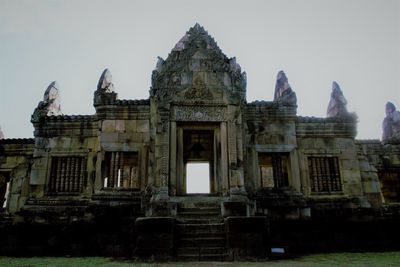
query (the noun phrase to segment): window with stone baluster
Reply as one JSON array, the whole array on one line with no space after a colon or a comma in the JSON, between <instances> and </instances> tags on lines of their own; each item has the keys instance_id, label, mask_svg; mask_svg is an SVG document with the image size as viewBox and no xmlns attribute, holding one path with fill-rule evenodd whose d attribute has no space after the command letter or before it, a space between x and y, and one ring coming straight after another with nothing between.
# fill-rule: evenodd
<instances>
[{"instance_id":1,"label":"window with stone baluster","mask_svg":"<svg viewBox=\"0 0 400 267\"><path fill-rule=\"evenodd\" d=\"M125 152L118 151L114 152L105 152L105 168L104 172L105 176L103 182L103 188L129 188L134 189L139 188L138 169L138 152Z\"/></svg>"},{"instance_id":2,"label":"window with stone baluster","mask_svg":"<svg viewBox=\"0 0 400 267\"><path fill-rule=\"evenodd\" d=\"M336 157L308 157L308 163L310 178L311 192L324 192L328 193L333 192L341 192L342 188L339 165L338 158Z\"/></svg>"},{"instance_id":3,"label":"window with stone baluster","mask_svg":"<svg viewBox=\"0 0 400 267\"><path fill-rule=\"evenodd\" d=\"M261 182L260 180L261 187L268 188L277 188L289 186L288 175L288 155L285 153L259 153L258 157L259 165L260 176Z\"/></svg>"},{"instance_id":4,"label":"window with stone baluster","mask_svg":"<svg viewBox=\"0 0 400 267\"><path fill-rule=\"evenodd\" d=\"M82 192L84 186L86 186L86 170L87 160L85 157L77 156L53 156L51 159L51 166L50 177L48 185L48 192L53 193L77 193Z\"/></svg>"}]
</instances>

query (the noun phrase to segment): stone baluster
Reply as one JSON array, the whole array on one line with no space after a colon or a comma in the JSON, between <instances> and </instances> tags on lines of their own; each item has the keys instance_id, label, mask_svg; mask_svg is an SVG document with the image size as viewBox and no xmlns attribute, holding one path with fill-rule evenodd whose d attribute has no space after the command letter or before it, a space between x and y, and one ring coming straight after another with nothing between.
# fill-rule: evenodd
<instances>
[{"instance_id":1,"label":"stone baluster","mask_svg":"<svg viewBox=\"0 0 400 267\"><path fill-rule=\"evenodd\" d=\"M80 167L79 174L80 172L79 179L79 191L82 191L84 185L86 185L86 172L85 174L86 168L86 162L87 164L86 158L80 158L80 164L76 164L81 166Z\"/></svg>"}]
</instances>

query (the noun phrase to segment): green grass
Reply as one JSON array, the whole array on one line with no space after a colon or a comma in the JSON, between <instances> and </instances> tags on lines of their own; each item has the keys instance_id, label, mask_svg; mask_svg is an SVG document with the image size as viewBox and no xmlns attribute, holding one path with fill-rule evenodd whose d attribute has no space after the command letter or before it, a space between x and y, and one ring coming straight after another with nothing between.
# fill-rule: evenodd
<instances>
[{"instance_id":1,"label":"green grass","mask_svg":"<svg viewBox=\"0 0 400 267\"><path fill-rule=\"evenodd\" d=\"M330 266L357 267L373 267L400 266L400 251L395 252L365 253L329 253L308 255L294 259L257 262L181 262L159 263L142 263L125 260L115 260L110 258L96 257L42 257L24 258L0 257L0 266L9 267L17 266L20 267L54 267L75 266L79 267L100 266L123 267L127 266L150 267L174 266L181 267L183 266L198 267L219 266L217 267L233 266L256 267L262 266L283 267L326 267Z\"/></svg>"}]
</instances>

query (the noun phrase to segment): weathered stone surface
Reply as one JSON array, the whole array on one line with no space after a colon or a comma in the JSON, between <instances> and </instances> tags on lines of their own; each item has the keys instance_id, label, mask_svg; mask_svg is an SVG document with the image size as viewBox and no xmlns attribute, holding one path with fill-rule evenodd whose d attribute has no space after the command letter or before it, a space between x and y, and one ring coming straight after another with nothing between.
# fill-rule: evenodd
<instances>
[{"instance_id":1,"label":"weathered stone surface","mask_svg":"<svg viewBox=\"0 0 400 267\"><path fill-rule=\"evenodd\" d=\"M35 110L32 116L32 120L35 121L44 116L55 116L62 115L60 104L59 87L55 80L48 87L45 92L43 101L39 102L38 106Z\"/></svg>"},{"instance_id":2,"label":"weathered stone surface","mask_svg":"<svg viewBox=\"0 0 400 267\"><path fill-rule=\"evenodd\" d=\"M195 24L174 47L168 57L164 60L159 57L156 67L152 75L152 85L150 94L163 102L168 102L172 100L178 101L180 95L189 100L195 101L206 100L212 100L213 96L218 95L217 88L222 86L230 86L230 90L223 92L231 99L239 97L244 100L244 93L246 89L246 74L241 72L241 69L235 58L228 59L221 51L212 37L199 24ZM187 85L192 83L192 88L187 88ZM240 95L232 95L233 91ZM183 95L181 92L187 90Z\"/></svg>"},{"instance_id":3,"label":"weathered stone surface","mask_svg":"<svg viewBox=\"0 0 400 267\"><path fill-rule=\"evenodd\" d=\"M338 84L334 81L332 84L332 91L330 101L327 110L327 117L339 117L344 116L348 114L347 107L347 101L344 96Z\"/></svg>"},{"instance_id":4,"label":"weathered stone surface","mask_svg":"<svg viewBox=\"0 0 400 267\"><path fill-rule=\"evenodd\" d=\"M288 82L288 79L283 71L279 71L277 78L275 87L274 100L282 104L292 106L296 106L297 104L297 98L295 93L290 86Z\"/></svg>"},{"instance_id":5,"label":"weathered stone surface","mask_svg":"<svg viewBox=\"0 0 400 267\"><path fill-rule=\"evenodd\" d=\"M104 105L115 104L117 98L117 94L114 91L114 86L112 82L112 77L111 72L107 69L105 69L102 74L100 78L97 86L97 90L94 93L94 106L96 107Z\"/></svg>"},{"instance_id":6,"label":"weathered stone surface","mask_svg":"<svg viewBox=\"0 0 400 267\"><path fill-rule=\"evenodd\" d=\"M110 73L109 69L105 69L102 74L100 78L98 83L97 90L108 93L110 93L114 91L114 84L113 86L111 71Z\"/></svg>"},{"instance_id":7,"label":"weathered stone surface","mask_svg":"<svg viewBox=\"0 0 400 267\"><path fill-rule=\"evenodd\" d=\"M394 104L390 102L388 102L387 101L385 110L386 116L382 124L383 133L382 137L382 141L385 143L392 143L399 144L400 142L400 112L396 110L396 108Z\"/></svg>"},{"instance_id":8,"label":"weathered stone surface","mask_svg":"<svg viewBox=\"0 0 400 267\"><path fill-rule=\"evenodd\" d=\"M228 246L233 254L233 258L236 260L248 260L256 258L262 258L266 257L268 237L268 223L266 217L261 216L259 217L230 217L225 220L227 235Z\"/></svg>"}]
</instances>

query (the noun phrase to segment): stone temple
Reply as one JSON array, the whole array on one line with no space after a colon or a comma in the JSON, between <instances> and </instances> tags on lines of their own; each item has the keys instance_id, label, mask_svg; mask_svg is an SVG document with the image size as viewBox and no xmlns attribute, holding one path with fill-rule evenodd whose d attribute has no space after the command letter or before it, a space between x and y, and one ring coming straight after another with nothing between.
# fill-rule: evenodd
<instances>
[{"instance_id":1,"label":"stone temple","mask_svg":"<svg viewBox=\"0 0 400 267\"><path fill-rule=\"evenodd\" d=\"M95 115L62 115L58 83L51 83L30 119L35 129L32 139L0 139L0 201L3 208L0 219L0 253L4 255L106 255L158 259L197 260L229 260L263 258L297 252L344 250L387 249L398 248L400 213L400 114L391 102L386 107L382 140L356 140L357 115L347 112L347 102L338 84L334 81L326 118L297 116L297 98L283 70L278 73L273 101L246 102L246 74L235 60L224 55L214 39L197 23L180 39L166 59L159 58L153 73L149 98L144 100L119 100L110 71L106 69L102 74L94 94ZM202 162L207 174L200 178L208 187L207 193L188 193L189 167Z\"/></svg>"}]
</instances>

